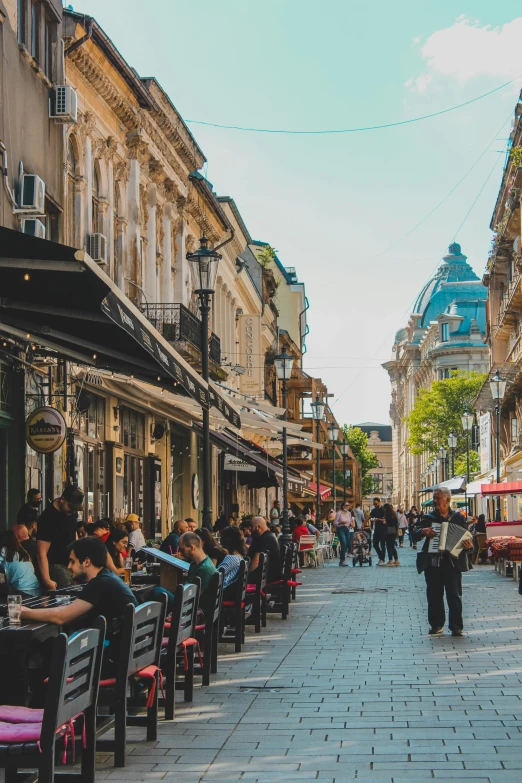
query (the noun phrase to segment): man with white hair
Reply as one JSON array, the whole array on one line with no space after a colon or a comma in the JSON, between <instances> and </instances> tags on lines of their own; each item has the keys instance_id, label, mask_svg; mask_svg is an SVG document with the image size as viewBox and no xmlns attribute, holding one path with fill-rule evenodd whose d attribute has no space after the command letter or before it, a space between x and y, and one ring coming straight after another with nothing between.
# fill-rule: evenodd
<instances>
[{"instance_id":1,"label":"man with white hair","mask_svg":"<svg viewBox=\"0 0 522 783\"><path fill-rule=\"evenodd\" d=\"M252 519L251 525L252 533L252 542L249 549L250 566L249 571L249 582L255 582L259 574L256 572L259 565L259 556L261 552L268 554L268 582L276 581L281 578L281 571L280 552L279 545L275 536L270 530L264 517L257 516Z\"/></svg>"},{"instance_id":2,"label":"man with white hair","mask_svg":"<svg viewBox=\"0 0 522 783\"><path fill-rule=\"evenodd\" d=\"M467 523L464 515L450 509L451 493L447 487L435 488L433 495L434 511L424 516L413 532L413 540L418 541L425 538L424 546L417 556L417 569L419 573L424 571L427 590L429 630L430 635L442 634L445 620L444 591L449 611L449 627L453 636L462 636L463 627L462 608L462 572L471 569L467 550L472 549L472 541L463 541L463 550L457 558L452 557L447 551L434 553L428 551L430 540L437 534L432 524L450 521L461 526L467 532Z\"/></svg>"}]
</instances>

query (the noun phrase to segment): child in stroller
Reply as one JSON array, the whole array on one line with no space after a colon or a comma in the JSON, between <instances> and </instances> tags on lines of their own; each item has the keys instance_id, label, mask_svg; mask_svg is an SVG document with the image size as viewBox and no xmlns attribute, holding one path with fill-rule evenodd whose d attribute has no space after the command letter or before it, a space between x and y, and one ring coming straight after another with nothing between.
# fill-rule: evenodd
<instances>
[{"instance_id":1,"label":"child in stroller","mask_svg":"<svg viewBox=\"0 0 522 783\"><path fill-rule=\"evenodd\" d=\"M372 563L371 552L371 543L370 538L371 534L371 530L360 530L355 533L353 541L352 552L353 557L352 561L354 568L358 562L362 568L362 565L368 563L371 567Z\"/></svg>"}]
</instances>

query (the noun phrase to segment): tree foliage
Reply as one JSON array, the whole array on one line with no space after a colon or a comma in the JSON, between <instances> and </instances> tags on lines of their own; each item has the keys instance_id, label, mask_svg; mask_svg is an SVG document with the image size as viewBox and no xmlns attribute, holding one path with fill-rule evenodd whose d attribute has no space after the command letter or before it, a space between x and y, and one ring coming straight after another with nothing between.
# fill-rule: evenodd
<instances>
[{"instance_id":1,"label":"tree foliage","mask_svg":"<svg viewBox=\"0 0 522 783\"><path fill-rule=\"evenodd\" d=\"M261 266L264 268L268 267L273 260L274 260L277 253L276 249L269 245L263 246L263 250L257 253L257 259Z\"/></svg>"},{"instance_id":2,"label":"tree foliage","mask_svg":"<svg viewBox=\"0 0 522 783\"><path fill-rule=\"evenodd\" d=\"M412 453L418 455L426 453L431 456L436 455L441 447L448 448L448 436L453 432L457 437L456 458L466 453L466 435L462 426L461 415L472 410L472 401L477 395L487 376L476 372L454 371L449 378L433 382L431 389L420 389L413 408L409 416L405 418L410 430L408 443Z\"/></svg>"},{"instance_id":3,"label":"tree foliage","mask_svg":"<svg viewBox=\"0 0 522 783\"><path fill-rule=\"evenodd\" d=\"M363 495L371 494L373 486L373 478L369 471L374 468L378 467L378 459L374 452L368 448L368 435L358 427L351 425L344 425L342 431L356 459L360 463L361 469L362 491Z\"/></svg>"},{"instance_id":4,"label":"tree foliage","mask_svg":"<svg viewBox=\"0 0 522 783\"><path fill-rule=\"evenodd\" d=\"M465 453L464 453L455 459L455 475L462 476L467 476L467 458ZM480 472L480 457L479 453L473 450L470 450L470 476L472 477Z\"/></svg>"}]
</instances>

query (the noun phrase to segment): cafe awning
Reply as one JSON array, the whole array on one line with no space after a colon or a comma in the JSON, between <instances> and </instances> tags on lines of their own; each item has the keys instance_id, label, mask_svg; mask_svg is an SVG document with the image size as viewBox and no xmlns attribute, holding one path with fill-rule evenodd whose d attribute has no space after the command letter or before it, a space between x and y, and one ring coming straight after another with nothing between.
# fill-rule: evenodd
<instances>
[{"instance_id":1,"label":"cafe awning","mask_svg":"<svg viewBox=\"0 0 522 783\"><path fill-rule=\"evenodd\" d=\"M481 491L482 496L496 496L513 494L518 495L522 494L522 482L509 482L486 484L482 484Z\"/></svg>"},{"instance_id":2,"label":"cafe awning","mask_svg":"<svg viewBox=\"0 0 522 783\"><path fill-rule=\"evenodd\" d=\"M205 407L215 406L235 428L240 426L240 417L237 410L215 387L211 388L201 377L154 328L145 317L91 258L83 251L0 227L0 330L23 340L31 340L74 362L131 375L158 386L184 391Z\"/></svg>"},{"instance_id":3,"label":"cafe awning","mask_svg":"<svg viewBox=\"0 0 522 783\"><path fill-rule=\"evenodd\" d=\"M331 497L332 492L332 488L324 485L320 485L320 494L321 500L325 500ZM317 493L317 483L311 481L309 487L315 496Z\"/></svg>"}]
</instances>

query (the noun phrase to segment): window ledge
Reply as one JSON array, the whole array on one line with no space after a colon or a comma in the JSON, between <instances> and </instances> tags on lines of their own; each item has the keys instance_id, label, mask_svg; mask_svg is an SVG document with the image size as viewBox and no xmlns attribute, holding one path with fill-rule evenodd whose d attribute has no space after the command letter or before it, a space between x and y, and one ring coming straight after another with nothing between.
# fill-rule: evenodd
<instances>
[{"instance_id":1,"label":"window ledge","mask_svg":"<svg viewBox=\"0 0 522 783\"><path fill-rule=\"evenodd\" d=\"M37 61L30 53L24 43L18 43L19 49L22 55L32 68L35 72L37 76L41 79L48 88L52 88L53 84L49 79Z\"/></svg>"}]
</instances>

